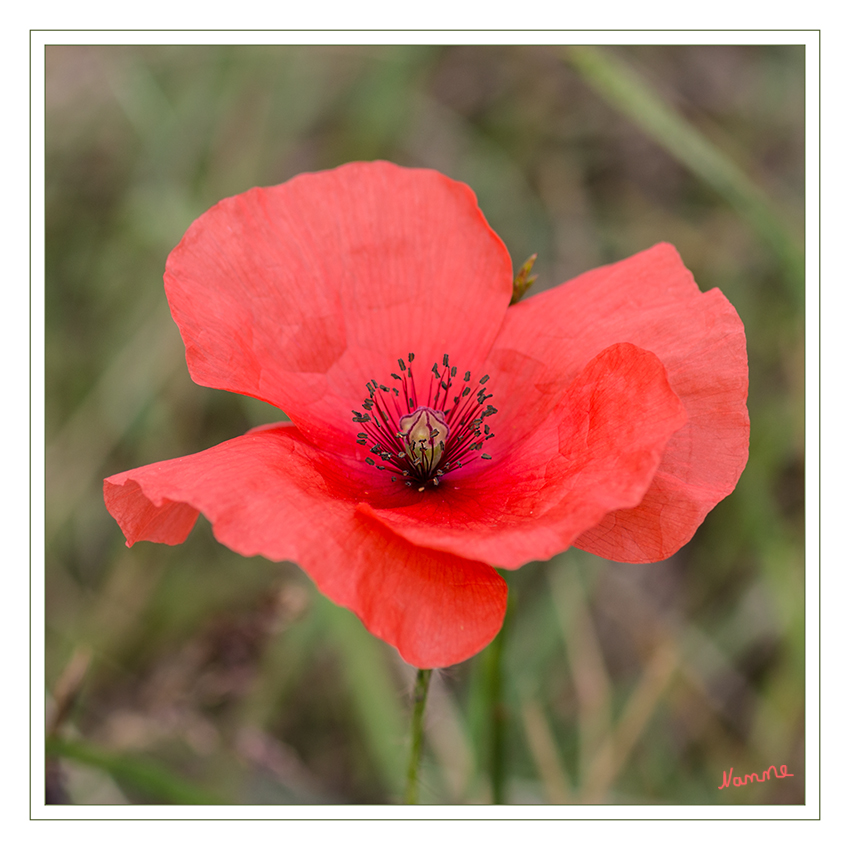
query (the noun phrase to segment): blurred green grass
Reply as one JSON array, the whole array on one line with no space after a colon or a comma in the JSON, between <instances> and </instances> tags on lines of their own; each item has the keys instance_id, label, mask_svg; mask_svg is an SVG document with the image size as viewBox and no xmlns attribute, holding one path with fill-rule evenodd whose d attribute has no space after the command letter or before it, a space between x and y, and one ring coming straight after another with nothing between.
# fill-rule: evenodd
<instances>
[{"instance_id":1,"label":"blurred green grass","mask_svg":"<svg viewBox=\"0 0 850 850\"><path fill-rule=\"evenodd\" d=\"M737 308L747 329L751 376L752 457L736 492L712 512L691 543L665 563L641 566L615 565L574 550L507 576L515 605L504 656L505 795L507 802L796 803L803 802L803 324L799 253L803 223L803 48L790 46L620 47L583 55L549 47L52 47L47 50L46 220L47 650L48 709L58 738L49 783L51 799L73 802L383 803L400 799L413 671L347 613L325 601L295 566L239 557L215 543L204 519L180 548L141 543L129 551L101 501L101 478L154 460L191 453L282 416L262 403L193 385L162 290L164 260L193 219L222 197L355 159L386 158L405 165L434 167L473 186L485 214L518 265L537 252L535 292L666 239L676 245L703 289L719 286ZM487 654L434 676L426 720L422 802L488 803L489 726ZM719 182L688 160L650 119L668 110L720 167ZM786 762L796 778L719 791L723 770L744 774ZM633 115L638 89L651 105ZM83 675L71 660L91 655Z\"/></svg>"}]
</instances>

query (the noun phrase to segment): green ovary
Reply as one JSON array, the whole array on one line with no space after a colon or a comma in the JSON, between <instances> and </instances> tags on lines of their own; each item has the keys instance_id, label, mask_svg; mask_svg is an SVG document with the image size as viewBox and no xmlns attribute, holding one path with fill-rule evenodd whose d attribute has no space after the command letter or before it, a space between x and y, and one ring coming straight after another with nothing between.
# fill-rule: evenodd
<instances>
[{"instance_id":1,"label":"green ovary","mask_svg":"<svg viewBox=\"0 0 850 850\"><path fill-rule=\"evenodd\" d=\"M420 407L411 413L400 417L398 435L402 441L408 458L420 474L427 478L437 468L444 452L450 429L442 412L426 407Z\"/></svg>"}]
</instances>

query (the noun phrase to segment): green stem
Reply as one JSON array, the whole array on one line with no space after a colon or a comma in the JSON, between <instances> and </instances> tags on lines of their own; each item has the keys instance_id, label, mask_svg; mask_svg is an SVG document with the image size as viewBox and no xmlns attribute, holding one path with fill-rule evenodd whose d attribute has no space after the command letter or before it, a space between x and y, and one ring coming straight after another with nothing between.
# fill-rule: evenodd
<instances>
[{"instance_id":1,"label":"green stem","mask_svg":"<svg viewBox=\"0 0 850 850\"><path fill-rule=\"evenodd\" d=\"M503 703L502 684L502 659L504 646L505 624L488 648L486 686L490 716L489 720L489 769L492 800L493 804L503 804L505 800L504 790L505 766L504 752L506 711Z\"/></svg>"},{"instance_id":2,"label":"green stem","mask_svg":"<svg viewBox=\"0 0 850 850\"><path fill-rule=\"evenodd\" d=\"M425 706L432 670L428 669L419 669L417 675L414 690L414 701L411 725L411 745L410 758L407 776L407 785L404 800L405 804L416 804L418 800L418 774L421 756L423 737L423 722Z\"/></svg>"}]
</instances>

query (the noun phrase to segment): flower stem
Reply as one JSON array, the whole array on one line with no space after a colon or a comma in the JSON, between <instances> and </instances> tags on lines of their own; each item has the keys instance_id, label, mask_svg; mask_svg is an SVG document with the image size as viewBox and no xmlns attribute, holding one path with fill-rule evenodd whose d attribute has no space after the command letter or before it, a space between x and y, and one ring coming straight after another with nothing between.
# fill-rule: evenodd
<instances>
[{"instance_id":1,"label":"flower stem","mask_svg":"<svg viewBox=\"0 0 850 850\"><path fill-rule=\"evenodd\" d=\"M516 602L516 590L512 587L509 591L505 615L501 629L482 655L483 667L483 683L487 709L487 736L484 748L487 768L489 772L492 804L505 804L506 764L506 736L508 721L508 709L505 702L503 669L506 635L510 627Z\"/></svg>"},{"instance_id":2,"label":"flower stem","mask_svg":"<svg viewBox=\"0 0 850 850\"><path fill-rule=\"evenodd\" d=\"M489 768L492 804L504 804L504 777L505 709L502 691L502 661L505 629L504 625L488 649L486 676L486 684L489 709Z\"/></svg>"},{"instance_id":3,"label":"flower stem","mask_svg":"<svg viewBox=\"0 0 850 850\"><path fill-rule=\"evenodd\" d=\"M405 804L416 804L418 800L418 774L422 748L424 711L432 670L428 669L419 669L417 673L413 696L414 700L411 728L411 747L407 778L407 785L404 800Z\"/></svg>"}]
</instances>

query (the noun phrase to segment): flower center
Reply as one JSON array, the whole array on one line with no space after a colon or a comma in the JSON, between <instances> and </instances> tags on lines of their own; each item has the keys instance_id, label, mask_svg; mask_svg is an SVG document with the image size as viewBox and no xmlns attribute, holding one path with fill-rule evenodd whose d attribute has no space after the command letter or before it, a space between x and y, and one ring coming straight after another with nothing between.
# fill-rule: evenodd
<instances>
[{"instance_id":1,"label":"flower center","mask_svg":"<svg viewBox=\"0 0 850 850\"><path fill-rule=\"evenodd\" d=\"M444 452L450 431L443 412L420 406L414 412L400 417L398 421L399 429L398 435L402 442L408 460L413 464L429 474L437 469Z\"/></svg>"},{"instance_id":2,"label":"flower center","mask_svg":"<svg viewBox=\"0 0 850 850\"><path fill-rule=\"evenodd\" d=\"M415 355L410 353L407 363L399 357L400 374L390 373L396 385L389 387L372 380L366 384L370 396L362 404L364 413L355 410L353 421L364 428L357 435L358 445L370 445L370 453L377 456L364 458L366 463L391 474L391 480L396 481L400 475L408 486L424 491L426 487L437 487L444 475L478 459L490 460L491 456L481 451L485 442L494 436L484 419L496 413L497 409L486 401L493 397L483 388L490 376L480 377L477 390L473 390L470 371L465 372L462 381L456 380L458 369L450 365L448 355L443 355L443 370L434 364L425 403L420 403L411 368Z\"/></svg>"}]
</instances>

